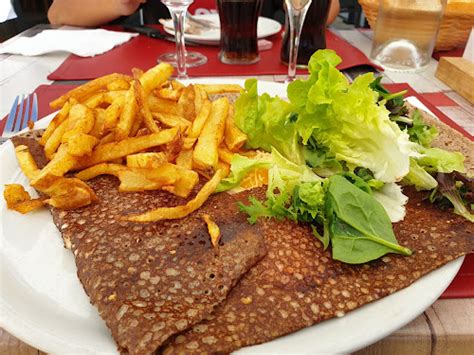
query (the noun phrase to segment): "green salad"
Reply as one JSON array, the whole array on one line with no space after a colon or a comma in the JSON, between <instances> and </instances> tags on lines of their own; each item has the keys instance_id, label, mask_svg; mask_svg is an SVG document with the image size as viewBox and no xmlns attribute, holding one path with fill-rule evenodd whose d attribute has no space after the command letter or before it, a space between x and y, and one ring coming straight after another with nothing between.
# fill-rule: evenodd
<instances>
[{"instance_id":1,"label":"green salad","mask_svg":"<svg viewBox=\"0 0 474 355\"><path fill-rule=\"evenodd\" d=\"M310 223L316 238L322 241L325 248L331 245L333 258L346 263L357 264L376 259L388 253L411 254L411 250L398 244L391 224L403 219L408 198L402 192L401 185L414 185L417 190L430 190L429 197L432 202L442 201L454 205L454 212L473 222L472 206L467 208L464 200L470 179L460 174L465 172L463 154L431 147L431 142L437 135L437 129L424 123L418 111L409 112L403 98L404 92L392 94L385 89L372 73L361 75L351 83L336 67L342 60L333 50L320 50L313 55L308 63L309 79L293 81L287 88L288 101L265 94L259 95L257 79L246 80L244 90L235 104L235 120L238 127L248 135L247 147L268 152L251 158L235 154L232 162L230 175L218 186L218 192L236 188L250 171L267 167L269 176L265 202L250 197L248 204L241 204L240 208L249 215L249 222L254 223L260 218L275 218Z\"/></svg>"}]
</instances>

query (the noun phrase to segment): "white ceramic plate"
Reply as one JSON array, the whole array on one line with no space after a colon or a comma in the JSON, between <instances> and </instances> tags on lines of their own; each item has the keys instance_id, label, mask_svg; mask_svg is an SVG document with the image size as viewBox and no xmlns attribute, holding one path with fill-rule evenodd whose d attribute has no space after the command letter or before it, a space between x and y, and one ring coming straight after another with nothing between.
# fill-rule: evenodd
<instances>
[{"instance_id":1,"label":"white ceramic plate","mask_svg":"<svg viewBox=\"0 0 474 355\"><path fill-rule=\"evenodd\" d=\"M2 197L0 204L0 326L25 342L48 353L116 353L116 346L108 330L95 309L90 303L77 277L73 254L68 250L64 249L60 235L53 222L49 212L45 210L34 212L26 216L8 210ZM349 313L342 318L332 319L264 344L239 350L238 354L287 353L333 353L352 352L377 341L414 319L433 303L448 286L462 264L463 258L459 258L422 278L407 288ZM0 145L0 185L16 182L27 186L27 180L18 167L11 142ZM258 90L274 95L285 96L285 85L261 81ZM201 79L192 82L223 83L223 79ZM39 121L38 128L45 127L52 116ZM226 79L225 82L243 84L243 81Z\"/></svg>"},{"instance_id":2,"label":"white ceramic plate","mask_svg":"<svg viewBox=\"0 0 474 355\"><path fill-rule=\"evenodd\" d=\"M195 15L194 17L198 19L203 19L211 21L218 27L203 31L199 34L191 34L185 33L185 39L191 40L194 42L209 45L219 45L220 39L220 23L218 14L206 14L204 15ZM282 27L280 23L272 19L264 17L258 17L257 34L258 39L266 38L279 32ZM174 35L174 28L171 20L167 20L164 25L164 29L168 34Z\"/></svg>"}]
</instances>

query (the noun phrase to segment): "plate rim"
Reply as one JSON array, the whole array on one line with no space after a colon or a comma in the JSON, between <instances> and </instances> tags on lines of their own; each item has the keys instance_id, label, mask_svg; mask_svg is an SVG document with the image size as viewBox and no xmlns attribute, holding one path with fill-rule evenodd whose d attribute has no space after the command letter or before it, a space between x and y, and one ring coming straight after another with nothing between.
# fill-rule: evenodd
<instances>
[{"instance_id":1,"label":"plate rim","mask_svg":"<svg viewBox=\"0 0 474 355\"><path fill-rule=\"evenodd\" d=\"M211 38L204 38L199 35L189 34L185 33L184 35L185 39L198 43L209 45L219 45L220 39L220 35L218 39L213 37ZM271 18L266 17L262 16L259 16L259 21L263 21L268 23L268 25L276 26L275 29L271 31L267 34L259 36L257 33L258 39L263 39L274 35L280 32L283 26L277 21ZM210 13L212 14L193 15L197 18L207 19L210 18L218 17L218 14ZM174 30L168 27L163 26L163 30L168 34L174 36ZM276 28L278 24L278 31Z\"/></svg>"},{"instance_id":2,"label":"plate rim","mask_svg":"<svg viewBox=\"0 0 474 355\"><path fill-rule=\"evenodd\" d=\"M238 350L238 354L269 352L280 352L275 350L275 346L280 346L279 342L286 342L289 338L302 333L314 331L315 327L337 322L360 312L367 312L368 308L385 301L402 296L417 287L423 289L423 285L431 278L441 277L444 281L442 285L438 285L434 292L417 302L416 310L407 310L408 314L403 314L401 319L375 332L353 342L351 346L347 346L337 349L337 352L355 351L374 343L407 324L424 312L427 308L437 300L457 274L464 260L464 255L427 274L407 287L392 294L372 302L346 314L344 318L335 318L318 323L291 334L280 337L268 342L243 348ZM37 327L18 315L14 309L9 308L3 296L3 288L0 282L0 321L0 326L14 336L26 343L45 352L60 353L66 351L90 351L84 348L70 349L75 346L64 342L61 338L55 337L53 333ZM239 79L211 78L195 78L186 80L182 83L229 83L243 84L245 80ZM260 92L265 92L269 88L273 88L272 91L284 92L285 84L269 81L259 80L259 86ZM40 120L39 128L45 126L55 113L52 113ZM0 157L4 154L11 142L6 142L0 148ZM0 224L0 246L5 238L3 224ZM8 256L1 251L0 255ZM4 160L0 159L0 167ZM2 265L6 258L2 258Z\"/></svg>"}]
</instances>

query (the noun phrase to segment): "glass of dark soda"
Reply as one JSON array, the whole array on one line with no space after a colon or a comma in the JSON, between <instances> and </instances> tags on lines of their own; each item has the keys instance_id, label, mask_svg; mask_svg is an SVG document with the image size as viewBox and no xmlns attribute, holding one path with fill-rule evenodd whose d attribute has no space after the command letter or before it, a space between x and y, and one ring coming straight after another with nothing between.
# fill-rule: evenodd
<instances>
[{"instance_id":1,"label":"glass of dark soda","mask_svg":"<svg viewBox=\"0 0 474 355\"><path fill-rule=\"evenodd\" d=\"M217 0L221 31L219 60L226 64L252 64L260 61L257 40L257 28L258 18L261 12L263 0Z\"/></svg>"}]
</instances>

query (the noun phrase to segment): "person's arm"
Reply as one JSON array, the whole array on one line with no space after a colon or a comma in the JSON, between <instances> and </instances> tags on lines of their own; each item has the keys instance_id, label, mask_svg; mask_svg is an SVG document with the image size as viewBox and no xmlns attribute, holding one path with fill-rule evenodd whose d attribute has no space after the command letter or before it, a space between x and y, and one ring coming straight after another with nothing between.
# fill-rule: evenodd
<instances>
[{"instance_id":1,"label":"person's arm","mask_svg":"<svg viewBox=\"0 0 474 355\"><path fill-rule=\"evenodd\" d=\"M340 9L340 5L339 0L331 0L330 8L329 11L327 21L326 20L327 25L331 24L336 18L338 16Z\"/></svg>"},{"instance_id":2,"label":"person's arm","mask_svg":"<svg viewBox=\"0 0 474 355\"><path fill-rule=\"evenodd\" d=\"M107 23L122 16L126 16L130 15L136 11L140 4L146 2L146 0L54 0L48 11L48 18L51 24L56 25L68 25L88 27L92 27Z\"/></svg>"}]
</instances>

